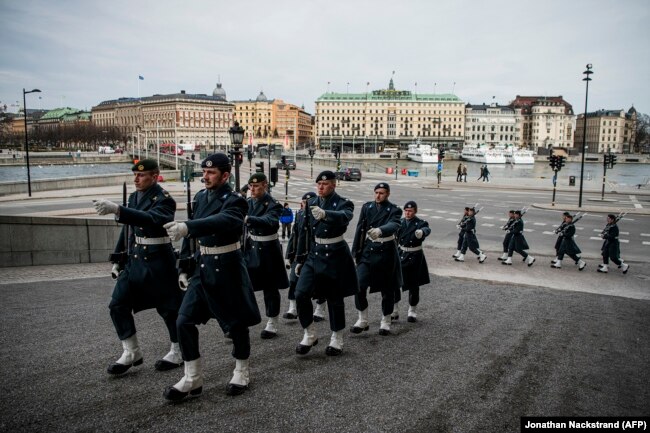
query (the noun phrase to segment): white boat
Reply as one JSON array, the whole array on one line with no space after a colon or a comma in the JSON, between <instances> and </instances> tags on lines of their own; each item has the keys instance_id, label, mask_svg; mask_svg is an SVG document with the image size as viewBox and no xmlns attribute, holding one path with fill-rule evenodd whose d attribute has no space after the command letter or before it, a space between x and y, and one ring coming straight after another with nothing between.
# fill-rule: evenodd
<instances>
[{"instance_id":1,"label":"white boat","mask_svg":"<svg viewBox=\"0 0 650 433\"><path fill-rule=\"evenodd\" d=\"M512 147L508 147L504 152L506 158L506 162L512 164L519 164L517 165L526 164L535 164L534 152L530 150L526 149L516 149Z\"/></svg>"},{"instance_id":2,"label":"white boat","mask_svg":"<svg viewBox=\"0 0 650 433\"><path fill-rule=\"evenodd\" d=\"M506 159L502 150L479 145L465 145L462 150L461 157L466 161L491 164L506 164Z\"/></svg>"},{"instance_id":3,"label":"white boat","mask_svg":"<svg viewBox=\"0 0 650 433\"><path fill-rule=\"evenodd\" d=\"M425 163L438 163L438 149L431 146L432 145L419 143L410 144L408 148L408 158L414 162Z\"/></svg>"}]
</instances>

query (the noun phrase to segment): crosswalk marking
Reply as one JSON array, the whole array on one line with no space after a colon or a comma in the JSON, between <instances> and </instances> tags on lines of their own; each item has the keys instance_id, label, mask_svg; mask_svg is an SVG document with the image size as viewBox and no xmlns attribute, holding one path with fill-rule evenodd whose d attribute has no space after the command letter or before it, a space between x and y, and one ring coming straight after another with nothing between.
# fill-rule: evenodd
<instances>
[{"instance_id":1,"label":"crosswalk marking","mask_svg":"<svg viewBox=\"0 0 650 433\"><path fill-rule=\"evenodd\" d=\"M524 232L533 232L536 230L532 229L528 229L526 228L525 227Z\"/></svg>"},{"instance_id":2,"label":"crosswalk marking","mask_svg":"<svg viewBox=\"0 0 650 433\"><path fill-rule=\"evenodd\" d=\"M484 223L482 224L481 225L481 226L492 227L494 226L494 224Z\"/></svg>"},{"instance_id":3,"label":"crosswalk marking","mask_svg":"<svg viewBox=\"0 0 650 433\"><path fill-rule=\"evenodd\" d=\"M446 218L447 221L450 221L457 222L457 219L451 218Z\"/></svg>"},{"instance_id":4,"label":"crosswalk marking","mask_svg":"<svg viewBox=\"0 0 650 433\"><path fill-rule=\"evenodd\" d=\"M557 233L548 231L543 231L543 234L551 235L555 235Z\"/></svg>"},{"instance_id":5,"label":"crosswalk marking","mask_svg":"<svg viewBox=\"0 0 650 433\"><path fill-rule=\"evenodd\" d=\"M544 226L548 225L546 223L542 223L536 222L537 223L533 223L533 225L540 226Z\"/></svg>"},{"instance_id":6,"label":"crosswalk marking","mask_svg":"<svg viewBox=\"0 0 650 433\"><path fill-rule=\"evenodd\" d=\"M486 216L482 217L482 219L491 220L495 218L493 217Z\"/></svg>"},{"instance_id":7,"label":"crosswalk marking","mask_svg":"<svg viewBox=\"0 0 650 433\"><path fill-rule=\"evenodd\" d=\"M642 241L642 244L645 245L650 245L650 242L646 241Z\"/></svg>"}]
</instances>

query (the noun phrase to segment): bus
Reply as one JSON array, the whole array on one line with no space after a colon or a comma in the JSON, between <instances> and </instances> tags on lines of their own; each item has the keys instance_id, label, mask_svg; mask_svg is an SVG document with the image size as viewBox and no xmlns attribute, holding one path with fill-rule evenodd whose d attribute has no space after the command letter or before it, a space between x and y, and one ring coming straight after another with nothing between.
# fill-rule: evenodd
<instances>
[{"instance_id":1,"label":"bus","mask_svg":"<svg viewBox=\"0 0 650 433\"><path fill-rule=\"evenodd\" d=\"M160 147L161 153L166 154L179 155L183 155L183 150L181 147L177 147L175 143L164 143L160 145Z\"/></svg>"}]
</instances>

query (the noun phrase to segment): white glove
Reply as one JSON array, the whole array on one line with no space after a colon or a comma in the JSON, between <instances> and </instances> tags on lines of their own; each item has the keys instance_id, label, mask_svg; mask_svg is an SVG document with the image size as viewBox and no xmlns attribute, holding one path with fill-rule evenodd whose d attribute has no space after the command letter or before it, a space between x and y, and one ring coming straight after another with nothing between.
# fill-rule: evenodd
<instances>
[{"instance_id":1,"label":"white glove","mask_svg":"<svg viewBox=\"0 0 650 433\"><path fill-rule=\"evenodd\" d=\"M94 202L95 209L98 215L117 214L119 208L119 204L103 199L99 199Z\"/></svg>"},{"instance_id":2,"label":"white glove","mask_svg":"<svg viewBox=\"0 0 650 433\"><path fill-rule=\"evenodd\" d=\"M173 241L177 241L183 237L187 236L188 232L188 229L186 224L182 222L173 221L173 222L168 223L163 226L166 230L168 235Z\"/></svg>"},{"instance_id":3,"label":"white glove","mask_svg":"<svg viewBox=\"0 0 650 433\"><path fill-rule=\"evenodd\" d=\"M375 240L380 237L381 237L382 233L380 229L378 228L373 228L368 230L368 236L371 240Z\"/></svg>"},{"instance_id":4,"label":"white glove","mask_svg":"<svg viewBox=\"0 0 650 433\"><path fill-rule=\"evenodd\" d=\"M181 273L179 276L178 280L179 286L182 291L186 291L189 285L189 282L188 277L186 273Z\"/></svg>"},{"instance_id":5,"label":"white glove","mask_svg":"<svg viewBox=\"0 0 650 433\"><path fill-rule=\"evenodd\" d=\"M414 234L417 239L421 239L423 236L423 231L421 229L417 229L419 230L416 230Z\"/></svg>"},{"instance_id":6,"label":"white glove","mask_svg":"<svg viewBox=\"0 0 650 433\"><path fill-rule=\"evenodd\" d=\"M326 211L321 208L317 206L315 206L311 208L311 212L313 216L316 220L320 220L325 218L326 215Z\"/></svg>"},{"instance_id":7,"label":"white glove","mask_svg":"<svg viewBox=\"0 0 650 433\"><path fill-rule=\"evenodd\" d=\"M112 265L111 276L113 280L116 280L121 272L119 265L119 264L116 263Z\"/></svg>"},{"instance_id":8,"label":"white glove","mask_svg":"<svg viewBox=\"0 0 650 433\"><path fill-rule=\"evenodd\" d=\"M289 259L285 259L285 265L286 269L290 269L291 265L291 261Z\"/></svg>"},{"instance_id":9,"label":"white glove","mask_svg":"<svg viewBox=\"0 0 650 433\"><path fill-rule=\"evenodd\" d=\"M303 265L299 263L298 263L295 268L295 272L296 276L299 276L300 274L301 269Z\"/></svg>"}]
</instances>

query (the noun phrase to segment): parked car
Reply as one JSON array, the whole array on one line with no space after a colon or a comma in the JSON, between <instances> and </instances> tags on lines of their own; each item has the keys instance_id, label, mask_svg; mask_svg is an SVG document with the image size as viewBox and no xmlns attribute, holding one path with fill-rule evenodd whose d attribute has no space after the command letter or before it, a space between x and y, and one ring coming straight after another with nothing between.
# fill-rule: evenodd
<instances>
[{"instance_id":1,"label":"parked car","mask_svg":"<svg viewBox=\"0 0 650 433\"><path fill-rule=\"evenodd\" d=\"M284 165L282 161L277 161L276 166L279 170L284 170L288 169L291 170L295 170L296 168L296 162L292 159L287 158L285 161Z\"/></svg>"},{"instance_id":2,"label":"parked car","mask_svg":"<svg viewBox=\"0 0 650 433\"><path fill-rule=\"evenodd\" d=\"M340 180L353 181L351 180L361 181L362 176L361 169L354 167L347 167L342 169L336 173L336 178Z\"/></svg>"}]
</instances>

